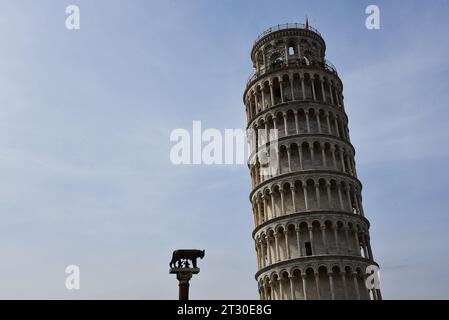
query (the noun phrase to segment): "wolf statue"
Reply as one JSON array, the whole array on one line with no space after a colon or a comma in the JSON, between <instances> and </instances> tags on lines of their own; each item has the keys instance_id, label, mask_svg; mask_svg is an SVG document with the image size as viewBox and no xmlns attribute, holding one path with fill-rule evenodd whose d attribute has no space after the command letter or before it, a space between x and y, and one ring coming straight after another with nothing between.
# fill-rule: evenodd
<instances>
[{"instance_id":1,"label":"wolf statue","mask_svg":"<svg viewBox=\"0 0 449 320\"><path fill-rule=\"evenodd\" d=\"M189 266L189 260L192 262L193 268L197 268L197 258L203 259L205 255L205 250L185 249L181 249L183 250L175 250L173 253L172 258L170 262L170 268L183 268L181 267L188 268Z\"/></svg>"}]
</instances>

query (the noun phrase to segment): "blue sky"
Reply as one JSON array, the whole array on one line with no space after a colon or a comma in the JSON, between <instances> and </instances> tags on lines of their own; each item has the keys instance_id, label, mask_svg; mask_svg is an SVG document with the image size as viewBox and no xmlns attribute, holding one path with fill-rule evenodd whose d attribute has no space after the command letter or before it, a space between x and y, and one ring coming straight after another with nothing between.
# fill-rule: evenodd
<instances>
[{"instance_id":1,"label":"blue sky","mask_svg":"<svg viewBox=\"0 0 449 320\"><path fill-rule=\"evenodd\" d=\"M345 101L352 141L357 151L356 159L359 176L364 185L363 200L366 215L372 223L371 234L374 256L381 266L383 298L448 298L449 188L448 107L449 5L448 1L344 1L233 1L179 0L161 1L64 1L4 1L0 3L0 160L0 258L0 298L121 298L154 299L177 298L176 279L167 272L172 249L183 247L206 248L206 258L200 262L202 273L191 282L191 298L233 299L257 298L255 251L251 237L252 217L248 197L250 190L249 172L245 166L173 166L170 161L170 132L176 128L191 128L193 120L201 120L204 128L245 128L245 117L242 94L252 67L249 55L254 38L268 27L284 22L303 22L307 13L311 24L320 30L327 43L327 57L336 67L344 83ZM65 267L71 263L81 267L81 291L69 291L64 287ZM72 32L65 28L65 7L76 3L81 9L81 30ZM381 29L377 31L365 29L365 6L377 4L381 11Z\"/></svg>"}]
</instances>

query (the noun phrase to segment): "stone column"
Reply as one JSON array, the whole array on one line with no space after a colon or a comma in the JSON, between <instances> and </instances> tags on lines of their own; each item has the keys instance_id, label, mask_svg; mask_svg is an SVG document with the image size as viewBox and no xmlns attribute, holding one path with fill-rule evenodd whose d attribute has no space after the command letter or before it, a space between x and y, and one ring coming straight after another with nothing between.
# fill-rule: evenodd
<instances>
[{"instance_id":1,"label":"stone column","mask_svg":"<svg viewBox=\"0 0 449 320\"><path fill-rule=\"evenodd\" d=\"M348 185L346 188L346 192L349 209L349 212L353 213L352 199L350 193L350 189Z\"/></svg>"},{"instance_id":2,"label":"stone column","mask_svg":"<svg viewBox=\"0 0 449 320\"><path fill-rule=\"evenodd\" d=\"M319 281L319 273L317 272L315 272L315 281L316 285L317 295L318 300L322 299L321 298L320 290Z\"/></svg>"},{"instance_id":3,"label":"stone column","mask_svg":"<svg viewBox=\"0 0 449 320\"><path fill-rule=\"evenodd\" d=\"M291 295L291 300L296 300L295 293L294 282L294 278L293 276L289 276L290 283Z\"/></svg>"},{"instance_id":4,"label":"stone column","mask_svg":"<svg viewBox=\"0 0 449 320\"><path fill-rule=\"evenodd\" d=\"M329 81L329 87L330 95L331 103L333 106L334 102L332 89L333 87L332 85Z\"/></svg>"},{"instance_id":5,"label":"stone column","mask_svg":"<svg viewBox=\"0 0 449 320\"><path fill-rule=\"evenodd\" d=\"M327 226L323 225L321 226L320 226L322 237L323 247L323 251L326 255L328 252L328 246L326 236L326 227Z\"/></svg>"},{"instance_id":6,"label":"stone column","mask_svg":"<svg viewBox=\"0 0 449 320\"><path fill-rule=\"evenodd\" d=\"M316 254L316 250L313 239L313 226L308 226L309 236L310 244L311 242L312 255L315 255Z\"/></svg>"},{"instance_id":7,"label":"stone column","mask_svg":"<svg viewBox=\"0 0 449 320\"><path fill-rule=\"evenodd\" d=\"M258 109L258 101L257 94L258 93L254 92L255 102L255 106L256 112L260 111Z\"/></svg>"},{"instance_id":8,"label":"stone column","mask_svg":"<svg viewBox=\"0 0 449 320\"><path fill-rule=\"evenodd\" d=\"M338 234L338 226L336 222L333 226L334 235L336 247L336 252L339 253L339 249Z\"/></svg>"},{"instance_id":9,"label":"stone column","mask_svg":"<svg viewBox=\"0 0 449 320\"><path fill-rule=\"evenodd\" d=\"M287 146L286 148L287 156L288 164L289 172L292 172L291 159L291 155L290 151L291 153L290 147Z\"/></svg>"},{"instance_id":10,"label":"stone column","mask_svg":"<svg viewBox=\"0 0 449 320\"><path fill-rule=\"evenodd\" d=\"M302 144L298 145L299 161L300 170L303 170L303 163L302 148Z\"/></svg>"},{"instance_id":11,"label":"stone column","mask_svg":"<svg viewBox=\"0 0 449 320\"><path fill-rule=\"evenodd\" d=\"M258 198L256 201L256 202L258 210L258 218L259 216L258 225L259 225L263 223L263 213L261 209L261 204Z\"/></svg>"},{"instance_id":12,"label":"stone column","mask_svg":"<svg viewBox=\"0 0 449 320\"><path fill-rule=\"evenodd\" d=\"M347 226L344 226L343 228L345 235L346 245L348 254L352 253L351 252L351 250L349 242L349 230Z\"/></svg>"},{"instance_id":13,"label":"stone column","mask_svg":"<svg viewBox=\"0 0 449 320\"><path fill-rule=\"evenodd\" d=\"M346 154L345 159L347 162L347 167L350 175L353 175L352 167L351 164L350 159L348 154Z\"/></svg>"},{"instance_id":14,"label":"stone column","mask_svg":"<svg viewBox=\"0 0 449 320\"><path fill-rule=\"evenodd\" d=\"M334 122L336 134L337 137L340 138L339 129L337 118L335 116L334 121Z\"/></svg>"},{"instance_id":15,"label":"stone column","mask_svg":"<svg viewBox=\"0 0 449 320\"><path fill-rule=\"evenodd\" d=\"M329 272L328 274L330 287L331 295L331 299L334 300L335 300L334 285L333 280L333 276L332 272Z\"/></svg>"},{"instance_id":16,"label":"stone column","mask_svg":"<svg viewBox=\"0 0 449 320\"><path fill-rule=\"evenodd\" d=\"M279 216L285 215L284 197L283 189L284 188L280 188L279 190L281 203L281 211Z\"/></svg>"},{"instance_id":17,"label":"stone column","mask_svg":"<svg viewBox=\"0 0 449 320\"><path fill-rule=\"evenodd\" d=\"M301 84L302 96L303 100L306 100L306 97L304 83L304 78L302 75L300 78Z\"/></svg>"},{"instance_id":18,"label":"stone column","mask_svg":"<svg viewBox=\"0 0 449 320\"><path fill-rule=\"evenodd\" d=\"M294 93L293 81L293 77L291 76L289 76L290 80L290 84L291 92L292 101L294 101L295 100Z\"/></svg>"},{"instance_id":19,"label":"stone column","mask_svg":"<svg viewBox=\"0 0 449 320\"><path fill-rule=\"evenodd\" d=\"M331 183L328 181L326 181L326 185L328 201L329 209L333 208L332 204L331 187Z\"/></svg>"},{"instance_id":20,"label":"stone column","mask_svg":"<svg viewBox=\"0 0 449 320\"><path fill-rule=\"evenodd\" d=\"M334 169L336 170L338 169L337 164L335 152L335 148L332 144L331 149L331 151L333 162Z\"/></svg>"},{"instance_id":21,"label":"stone column","mask_svg":"<svg viewBox=\"0 0 449 320\"><path fill-rule=\"evenodd\" d=\"M284 231L285 243L286 253L287 259L290 259L291 257L289 248L288 231L286 228Z\"/></svg>"},{"instance_id":22,"label":"stone column","mask_svg":"<svg viewBox=\"0 0 449 320\"><path fill-rule=\"evenodd\" d=\"M321 125L320 117L319 115L319 111L317 111L316 114L317 125L318 129L318 133L321 134L322 134Z\"/></svg>"},{"instance_id":23,"label":"stone column","mask_svg":"<svg viewBox=\"0 0 449 320\"><path fill-rule=\"evenodd\" d=\"M309 144L309 150L311 157L311 165L313 168L315 164L314 161L315 163L314 158L314 148L313 144Z\"/></svg>"},{"instance_id":24,"label":"stone column","mask_svg":"<svg viewBox=\"0 0 449 320\"><path fill-rule=\"evenodd\" d=\"M267 221L268 220L267 207L267 200L265 195L262 195L263 203L264 210L263 211L263 215L264 221Z\"/></svg>"},{"instance_id":25,"label":"stone column","mask_svg":"<svg viewBox=\"0 0 449 320\"><path fill-rule=\"evenodd\" d=\"M301 274L303 290L304 300L308 300L307 293L307 283L306 279L307 275L305 274Z\"/></svg>"},{"instance_id":26,"label":"stone column","mask_svg":"<svg viewBox=\"0 0 449 320\"><path fill-rule=\"evenodd\" d=\"M269 300L268 288L266 284L263 285L265 300Z\"/></svg>"},{"instance_id":27,"label":"stone column","mask_svg":"<svg viewBox=\"0 0 449 320\"><path fill-rule=\"evenodd\" d=\"M274 100L273 88L273 84L271 80L271 78L269 83L270 91L271 108L275 103Z\"/></svg>"},{"instance_id":28,"label":"stone column","mask_svg":"<svg viewBox=\"0 0 449 320\"><path fill-rule=\"evenodd\" d=\"M287 115L285 112L281 115L283 115L284 127L284 132L285 136L288 136L288 126Z\"/></svg>"},{"instance_id":29,"label":"stone column","mask_svg":"<svg viewBox=\"0 0 449 320\"><path fill-rule=\"evenodd\" d=\"M348 298L347 286L346 279L346 271L342 271L344 272L341 272L343 287L344 295L345 300L349 299Z\"/></svg>"},{"instance_id":30,"label":"stone column","mask_svg":"<svg viewBox=\"0 0 449 320\"><path fill-rule=\"evenodd\" d=\"M295 230L296 232L297 241L298 255L300 257L304 255L302 251L301 241L300 228L299 226L296 226Z\"/></svg>"},{"instance_id":31,"label":"stone column","mask_svg":"<svg viewBox=\"0 0 449 320\"><path fill-rule=\"evenodd\" d=\"M370 237L368 234L364 237L366 237L366 246L367 244L368 253L370 257L370 259L374 261L374 259L371 246L370 241Z\"/></svg>"},{"instance_id":32,"label":"stone column","mask_svg":"<svg viewBox=\"0 0 449 320\"><path fill-rule=\"evenodd\" d=\"M309 111L305 111L306 124L307 132L308 133L312 132L310 130L309 114Z\"/></svg>"},{"instance_id":33,"label":"stone column","mask_svg":"<svg viewBox=\"0 0 449 320\"><path fill-rule=\"evenodd\" d=\"M365 241L365 237L363 233L361 236L361 244L364 255L365 258L367 259L371 259L371 258L368 253L367 251L367 247Z\"/></svg>"},{"instance_id":34,"label":"stone column","mask_svg":"<svg viewBox=\"0 0 449 320\"><path fill-rule=\"evenodd\" d=\"M273 263L272 260L271 251L270 236L268 235L266 236L267 246L268 261L268 265L272 264Z\"/></svg>"},{"instance_id":35,"label":"stone column","mask_svg":"<svg viewBox=\"0 0 449 320\"><path fill-rule=\"evenodd\" d=\"M283 300L284 300L284 295L282 281L282 276L280 276L278 280L279 284L280 299Z\"/></svg>"},{"instance_id":36,"label":"stone column","mask_svg":"<svg viewBox=\"0 0 449 320\"><path fill-rule=\"evenodd\" d=\"M358 236L358 231L354 229L354 239L356 247L356 251L357 255L360 255L361 254L360 249L360 242Z\"/></svg>"},{"instance_id":37,"label":"stone column","mask_svg":"<svg viewBox=\"0 0 449 320\"><path fill-rule=\"evenodd\" d=\"M312 78L310 79L311 83L311 86L312 90L313 100L315 101L317 100L316 95L314 83L314 79Z\"/></svg>"},{"instance_id":38,"label":"stone column","mask_svg":"<svg viewBox=\"0 0 449 320\"><path fill-rule=\"evenodd\" d=\"M272 212L273 217L277 217L276 210L275 202L274 199L274 195L273 191L270 191L271 202Z\"/></svg>"},{"instance_id":39,"label":"stone column","mask_svg":"<svg viewBox=\"0 0 449 320\"><path fill-rule=\"evenodd\" d=\"M257 268L260 269L261 269L261 261L260 256L261 256L259 248L259 244L256 242L255 248L257 260Z\"/></svg>"},{"instance_id":40,"label":"stone column","mask_svg":"<svg viewBox=\"0 0 449 320\"><path fill-rule=\"evenodd\" d=\"M339 200L340 210L344 211L344 207L342 197L341 188L341 186L338 182L337 184L337 189Z\"/></svg>"},{"instance_id":41,"label":"stone column","mask_svg":"<svg viewBox=\"0 0 449 320\"><path fill-rule=\"evenodd\" d=\"M297 212L296 204L295 195L296 191L296 187L294 186L292 187L290 187L292 199L293 208L293 212Z\"/></svg>"},{"instance_id":42,"label":"stone column","mask_svg":"<svg viewBox=\"0 0 449 320\"><path fill-rule=\"evenodd\" d=\"M358 195L357 193L357 199L359 206L360 213L363 217L364 216L364 212L361 196L360 192Z\"/></svg>"},{"instance_id":43,"label":"stone column","mask_svg":"<svg viewBox=\"0 0 449 320\"><path fill-rule=\"evenodd\" d=\"M339 151L340 159L340 160L342 164L342 172L345 172L346 174L346 167L345 165L343 151L341 150Z\"/></svg>"},{"instance_id":44,"label":"stone column","mask_svg":"<svg viewBox=\"0 0 449 320\"><path fill-rule=\"evenodd\" d=\"M309 210L308 199L307 189L307 185L302 184L303 194L304 194L305 208L306 211Z\"/></svg>"},{"instance_id":45,"label":"stone column","mask_svg":"<svg viewBox=\"0 0 449 320\"><path fill-rule=\"evenodd\" d=\"M358 191L359 190L354 190L354 201L356 209L357 214L361 215L360 208L358 201L357 195Z\"/></svg>"},{"instance_id":46,"label":"stone column","mask_svg":"<svg viewBox=\"0 0 449 320\"><path fill-rule=\"evenodd\" d=\"M320 192L319 187L319 183L315 183L315 189L316 197L317 205L317 209L321 209Z\"/></svg>"},{"instance_id":47,"label":"stone column","mask_svg":"<svg viewBox=\"0 0 449 320\"><path fill-rule=\"evenodd\" d=\"M294 112L295 124L296 134L299 134L299 128L298 117L298 113L296 109Z\"/></svg>"},{"instance_id":48,"label":"stone column","mask_svg":"<svg viewBox=\"0 0 449 320\"><path fill-rule=\"evenodd\" d=\"M323 102L326 102L324 87L324 81L321 77L319 80L321 85L321 89Z\"/></svg>"},{"instance_id":49,"label":"stone column","mask_svg":"<svg viewBox=\"0 0 449 320\"><path fill-rule=\"evenodd\" d=\"M281 103L284 103L284 99L283 88L283 82L281 78L279 81L280 90L281 98Z\"/></svg>"},{"instance_id":50,"label":"stone column","mask_svg":"<svg viewBox=\"0 0 449 320\"><path fill-rule=\"evenodd\" d=\"M359 288L357 278L357 274L355 271L353 274L353 279L356 295L356 300L360 300L361 299L360 296Z\"/></svg>"},{"instance_id":51,"label":"stone column","mask_svg":"<svg viewBox=\"0 0 449 320\"><path fill-rule=\"evenodd\" d=\"M325 151L325 146L323 143L321 146L320 144L321 150L321 151L323 162L323 167L326 168L327 166L327 161Z\"/></svg>"},{"instance_id":52,"label":"stone column","mask_svg":"<svg viewBox=\"0 0 449 320\"><path fill-rule=\"evenodd\" d=\"M262 103L262 110L265 110L266 109L265 98L264 90L263 85L261 89Z\"/></svg>"},{"instance_id":53,"label":"stone column","mask_svg":"<svg viewBox=\"0 0 449 320\"><path fill-rule=\"evenodd\" d=\"M192 277L192 273L190 272L178 272L176 275L179 282L179 300L189 300L189 282Z\"/></svg>"},{"instance_id":54,"label":"stone column","mask_svg":"<svg viewBox=\"0 0 449 320\"><path fill-rule=\"evenodd\" d=\"M275 243L275 261L277 262L281 261L280 260L279 246L278 243L279 233L277 232L274 233Z\"/></svg>"},{"instance_id":55,"label":"stone column","mask_svg":"<svg viewBox=\"0 0 449 320\"><path fill-rule=\"evenodd\" d=\"M356 167L354 159L354 154L353 156L352 154L350 159L353 171L354 176L357 178L357 174Z\"/></svg>"},{"instance_id":56,"label":"stone column","mask_svg":"<svg viewBox=\"0 0 449 320\"><path fill-rule=\"evenodd\" d=\"M330 117L329 112L326 112L325 114L327 126L328 128L328 134L331 135L332 133L330 122Z\"/></svg>"}]
</instances>

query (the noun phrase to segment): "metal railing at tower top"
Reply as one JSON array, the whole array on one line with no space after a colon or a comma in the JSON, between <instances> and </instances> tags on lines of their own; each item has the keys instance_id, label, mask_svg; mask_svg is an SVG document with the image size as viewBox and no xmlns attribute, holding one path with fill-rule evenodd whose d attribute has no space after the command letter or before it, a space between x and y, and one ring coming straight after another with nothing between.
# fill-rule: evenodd
<instances>
[{"instance_id":1,"label":"metal railing at tower top","mask_svg":"<svg viewBox=\"0 0 449 320\"><path fill-rule=\"evenodd\" d=\"M302 29L309 30L321 36L320 32L317 29L305 24L301 23L287 23L283 24L279 24L270 28L266 30L256 38L255 43L265 36L273 32L286 29Z\"/></svg>"}]
</instances>

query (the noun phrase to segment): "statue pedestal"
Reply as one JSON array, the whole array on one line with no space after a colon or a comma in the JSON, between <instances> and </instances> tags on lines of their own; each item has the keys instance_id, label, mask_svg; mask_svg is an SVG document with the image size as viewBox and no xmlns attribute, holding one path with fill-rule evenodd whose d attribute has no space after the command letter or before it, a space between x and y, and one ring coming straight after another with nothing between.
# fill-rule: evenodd
<instances>
[{"instance_id":1,"label":"statue pedestal","mask_svg":"<svg viewBox=\"0 0 449 320\"><path fill-rule=\"evenodd\" d=\"M201 271L200 270L199 268L170 268L170 269L169 273L171 274L186 273L197 274Z\"/></svg>"},{"instance_id":2,"label":"statue pedestal","mask_svg":"<svg viewBox=\"0 0 449 320\"><path fill-rule=\"evenodd\" d=\"M179 282L179 300L189 300L189 282L192 277L193 274L197 274L201 271L200 270L199 268L170 268L169 274L176 274L177 279Z\"/></svg>"}]
</instances>

